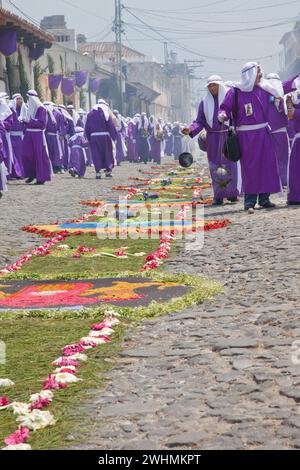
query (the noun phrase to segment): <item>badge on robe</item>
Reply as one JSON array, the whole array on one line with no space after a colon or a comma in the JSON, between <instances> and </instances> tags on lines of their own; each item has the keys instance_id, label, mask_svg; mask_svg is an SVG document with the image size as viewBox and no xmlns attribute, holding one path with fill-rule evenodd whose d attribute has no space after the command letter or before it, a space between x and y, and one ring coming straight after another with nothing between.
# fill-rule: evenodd
<instances>
[{"instance_id":1,"label":"badge on robe","mask_svg":"<svg viewBox=\"0 0 300 470\"><path fill-rule=\"evenodd\" d=\"M252 103L247 103L249 104L245 104L245 112L247 117L253 116L253 110Z\"/></svg>"}]
</instances>

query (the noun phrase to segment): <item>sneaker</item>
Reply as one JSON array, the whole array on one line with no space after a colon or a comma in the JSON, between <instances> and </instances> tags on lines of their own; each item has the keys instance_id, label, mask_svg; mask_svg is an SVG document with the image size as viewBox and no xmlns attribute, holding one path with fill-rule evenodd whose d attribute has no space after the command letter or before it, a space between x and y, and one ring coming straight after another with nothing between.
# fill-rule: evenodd
<instances>
[{"instance_id":1,"label":"sneaker","mask_svg":"<svg viewBox=\"0 0 300 470\"><path fill-rule=\"evenodd\" d=\"M96 173L96 179L99 180L101 179L101 174L100 173Z\"/></svg>"},{"instance_id":2,"label":"sneaker","mask_svg":"<svg viewBox=\"0 0 300 470\"><path fill-rule=\"evenodd\" d=\"M76 174L75 170L71 168L70 170L69 168L69 173L74 179L76 175Z\"/></svg>"},{"instance_id":3,"label":"sneaker","mask_svg":"<svg viewBox=\"0 0 300 470\"><path fill-rule=\"evenodd\" d=\"M26 179L25 182L27 184L29 184L33 182L35 178L34 177L30 177Z\"/></svg>"},{"instance_id":4,"label":"sneaker","mask_svg":"<svg viewBox=\"0 0 300 470\"><path fill-rule=\"evenodd\" d=\"M112 178L112 173L110 172L106 172L105 176L107 177L105 178Z\"/></svg>"}]
</instances>

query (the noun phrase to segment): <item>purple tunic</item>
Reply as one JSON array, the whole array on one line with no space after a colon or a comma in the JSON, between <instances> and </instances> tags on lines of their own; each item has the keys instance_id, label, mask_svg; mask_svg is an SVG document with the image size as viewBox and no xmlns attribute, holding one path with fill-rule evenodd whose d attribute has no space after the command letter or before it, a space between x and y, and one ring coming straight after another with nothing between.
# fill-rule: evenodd
<instances>
[{"instance_id":1,"label":"purple tunic","mask_svg":"<svg viewBox=\"0 0 300 470\"><path fill-rule=\"evenodd\" d=\"M123 145L123 143L125 139L126 134L126 130L123 122L121 122L121 129L117 131L116 151L116 160L119 164L123 161L125 160L125 155Z\"/></svg>"},{"instance_id":2,"label":"purple tunic","mask_svg":"<svg viewBox=\"0 0 300 470\"><path fill-rule=\"evenodd\" d=\"M127 130L127 136L128 154L128 158L129 162L137 162L139 158L136 145L135 134L134 129L135 131L135 125L133 122L129 122Z\"/></svg>"},{"instance_id":3,"label":"purple tunic","mask_svg":"<svg viewBox=\"0 0 300 470\"><path fill-rule=\"evenodd\" d=\"M51 164L48 153L46 143L46 139L44 133L46 127L47 113L46 109L43 107L39 107L36 113L35 118L30 120L30 122L26 124L26 128L23 142L22 155L25 177L36 178L37 182L43 183L51 180Z\"/></svg>"},{"instance_id":4,"label":"purple tunic","mask_svg":"<svg viewBox=\"0 0 300 470\"><path fill-rule=\"evenodd\" d=\"M1 121L0 122L0 192L4 191L6 188L6 168L4 162L4 147L3 143L2 136L4 133L4 127Z\"/></svg>"},{"instance_id":5,"label":"purple tunic","mask_svg":"<svg viewBox=\"0 0 300 470\"><path fill-rule=\"evenodd\" d=\"M146 132L143 128L139 129L139 124L136 124L135 137L136 135L137 148L138 154L140 158L144 163L148 163L149 157L150 147L148 139L149 135L147 135L147 130ZM143 116L142 118L142 124L143 122Z\"/></svg>"},{"instance_id":6,"label":"purple tunic","mask_svg":"<svg viewBox=\"0 0 300 470\"><path fill-rule=\"evenodd\" d=\"M246 92L238 91L238 112L237 123L238 137L241 149L241 162L242 178L244 190L247 195L251 195L267 193L277 193L281 191L281 185L277 160L274 143L268 123L267 109L269 104L270 94L256 85L252 92ZM230 89L225 98L221 106L221 111L225 112L228 120L234 108L234 89Z\"/></svg>"},{"instance_id":7,"label":"purple tunic","mask_svg":"<svg viewBox=\"0 0 300 470\"><path fill-rule=\"evenodd\" d=\"M223 155L223 147L227 134L227 127L222 129L217 117L219 109L218 97L214 97L215 104L212 127L208 125L204 112L204 102L202 101L199 106L198 115L196 121L192 124L190 136L195 137L204 127L207 131L206 148L210 171L212 180L214 196L214 200L220 200L224 198L234 199L240 194L237 187L238 183L238 175L237 164L226 159ZM217 170L221 167L227 171L227 175L223 176L218 175Z\"/></svg>"},{"instance_id":8,"label":"purple tunic","mask_svg":"<svg viewBox=\"0 0 300 470\"><path fill-rule=\"evenodd\" d=\"M79 177L84 177L86 170L86 150L88 143L85 137L79 135L70 139L69 145L71 149L69 165L69 169L74 169L76 173L77 173Z\"/></svg>"},{"instance_id":9,"label":"purple tunic","mask_svg":"<svg viewBox=\"0 0 300 470\"><path fill-rule=\"evenodd\" d=\"M289 165L288 190L288 202L300 202L300 108L295 109L293 122L294 122L295 135L293 141L290 158Z\"/></svg>"},{"instance_id":10,"label":"purple tunic","mask_svg":"<svg viewBox=\"0 0 300 470\"><path fill-rule=\"evenodd\" d=\"M279 170L282 186L287 186L287 180L288 164L290 152L290 148L289 139L287 131L288 124L288 120L287 116L285 112L283 100L281 100L280 104L277 108L274 101L271 96L270 99L268 109L268 121L271 127L275 146L275 149L278 161L279 166ZM282 83L283 84L284 94L287 94L294 90L293 83L296 77L294 77Z\"/></svg>"},{"instance_id":11,"label":"purple tunic","mask_svg":"<svg viewBox=\"0 0 300 470\"><path fill-rule=\"evenodd\" d=\"M54 170L63 167L63 152L62 143L60 139L61 132L63 132L64 121L62 114L58 111L54 109L52 112L56 122L52 122L50 115L48 114L47 118L46 131L46 136L49 154L50 159Z\"/></svg>"},{"instance_id":12,"label":"purple tunic","mask_svg":"<svg viewBox=\"0 0 300 470\"><path fill-rule=\"evenodd\" d=\"M13 178L24 178L24 172L22 156L22 149L24 133L24 124L18 120L21 112L21 108L19 106L16 111L12 110L13 115L13 119L12 124L10 130L10 135L11 143L13 150L13 158L11 176Z\"/></svg>"},{"instance_id":13,"label":"purple tunic","mask_svg":"<svg viewBox=\"0 0 300 470\"><path fill-rule=\"evenodd\" d=\"M10 135L9 133L11 129L13 122L13 114L10 115L10 116L6 118L3 122L3 124L5 131L2 138L3 139L4 151L4 162L6 166L8 174L10 176L13 170L13 163L14 159L13 150L11 143Z\"/></svg>"},{"instance_id":14,"label":"purple tunic","mask_svg":"<svg viewBox=\"0 0 300 470\"><path fill-rule=\"evenodd\" d=\"M112 140L116 142L117 138L117 133L111 115L107 122L103 112L100 107L98 110L94 109L88 114L85 131L90 146L93 162L97 173L102 170L111 171L114 167L114 160L113 155Z\"/></svg>"}]
</instances>

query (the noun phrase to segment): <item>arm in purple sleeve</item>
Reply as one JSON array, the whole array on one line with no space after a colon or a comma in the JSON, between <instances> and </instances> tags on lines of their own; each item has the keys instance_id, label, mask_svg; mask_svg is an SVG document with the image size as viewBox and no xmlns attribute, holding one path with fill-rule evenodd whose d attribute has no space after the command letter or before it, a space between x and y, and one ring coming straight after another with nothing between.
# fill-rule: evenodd
<instances>
[{"instance_id":1,"label":"arm in purple sleeve","mask_svg":"<svg viewBox=\"0 0 300 470\"><path fill-rule=\"evenodd\" d=\"M91 122L91 116L89 115L88 114L85 126L85 134L87 138L88 141L90 141L91 131L90 120Z\"/></svg>"},{"instance_id":2,"label":"arm in purple sleeve","mask_svg":"<svg viewBox=\"0 0 300 470\"><path fill-rule=\"evenodd\" d=\"M293 118L293 120L298 121L300 121L300 108L295 108Z\"/></svg>"},{"instance_id":3,"label":"arm in purple sleeve","mask_svg":"<svg viewBox=\"0 0 300 470\"><path fill-rule=\"evenodd\" d=\"M30 120L28 124L27 123L27 128L38 129L44 130L46 127L47 116L47 112L45 108L41 107L37 110L37 112L35 118Z\"/></svg>"},{"instance_id":4,"label":"arm in purple sleeve","mask_svg":"<svg viewBox=\"0 0 300 470\"><path fill-rule=\"evenodd\" d=\"M226 120L229 120L234 108L234 90L231 88L226 95L220 107L219 114L221 113L225 113L226 115Z\"/></svg>"},{"instance_id":5,"label":"arm in purple sleeve","mask_svg":"<svg viewBox=\"0 0 300 470\"><path fill-rule=\"evenodd\" d=\"M291 92L296 90L297 88L295 82L296 79L299 78L299 74L297 74L297 75L287 80L282 82L283 87L284 91L284 94L292 93Z\"/></svg>"},{"instance_id":6,"label":"arm in purple sleeve","mask_svg":"<svg viewBox=\"0 0 300 470\"><path fill-rule=\"evenodd\" d=\"M198 114L196 119L192 124L190 127L190 137L193 138L197 135L202 131L202 129L206 127L206 121L204 113L203 105L203 101L202 101L199 106L198 110Z\"/></svg>"}]
</instances>

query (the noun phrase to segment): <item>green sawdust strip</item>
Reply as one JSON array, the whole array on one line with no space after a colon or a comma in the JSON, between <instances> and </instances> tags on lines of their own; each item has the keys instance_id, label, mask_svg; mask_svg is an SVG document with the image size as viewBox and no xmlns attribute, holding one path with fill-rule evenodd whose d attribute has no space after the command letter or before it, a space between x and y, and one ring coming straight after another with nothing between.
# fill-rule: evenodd
<instances>
[{"instance_id":1,"label":"green sawdust strip","mask_svg":"<svg viewBox=\"0 0 300 470\"><path fill-rule=\"evenodd\" d=\"M92 389L98 398L105 383L104 374L113 368L116 362L118 353L122 347L122 339L127 329L138 321L175 312L210 299L222 291L222 287L218 284L203 278L181 274L175 275L156 273L145 274L145 277L160 281L175 282L192 287L191 291L181 298L174 298L166 304L160 304L153 302L149 307L129 308L117 308L114 304L114 309L120 313L121 324L115 331L111 343L101 346L94 350L87 351L89 360L81 365L78 376L84 380L56 393L53 402L49 409L54 414L57 421L56 425L31 434L30 443L33 449L51 449L67 447L69 443L66 437L80 429L84 419L86 423L86 409L83 417L80 405L92 398ZM10 400L27 401L31 393L38 392L41 388L41 383L52 369L50 365L60 354L62 348L67 344L78 342L80 338L88 333L93 320L101 320L109 305L96 308L88 308L77 311L39 311L1 312L0 319L1 339L7 344L7 365L0 365L0 376L9 378L15 382L16 386L8 389L6 393ZM1 411L0 442L9 434L15 431L17 427L15 419L9 411Z\"/></svg>"}]
</instances>

